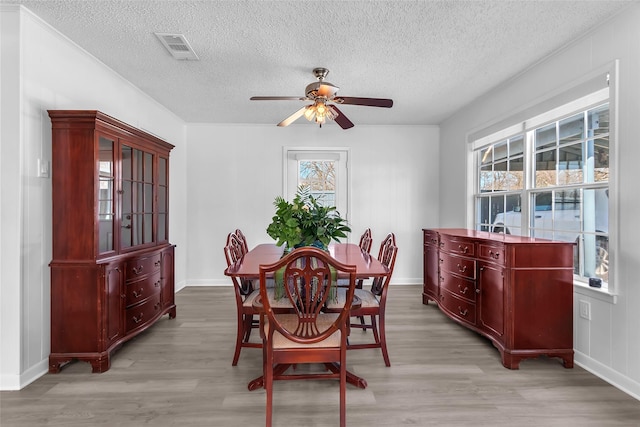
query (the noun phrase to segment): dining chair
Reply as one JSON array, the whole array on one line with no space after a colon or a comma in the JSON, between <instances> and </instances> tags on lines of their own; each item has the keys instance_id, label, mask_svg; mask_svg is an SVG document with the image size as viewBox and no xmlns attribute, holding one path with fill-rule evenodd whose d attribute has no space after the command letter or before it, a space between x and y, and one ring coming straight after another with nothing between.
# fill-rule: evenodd
<instances>
[{"instance_id":1,"label":"dining chair","mask_svg":"<svg viewBox=\"0 0 640 427\"><path fill-rule=\"evenodd\" d=\"M263 339L263 370L266 393L266 426L270 427L272 422L273 384L275 380L300 379L340 379L340 426L346 426L346 385L347 379L346 360L347 338L349 331L349 318L355 290L356 276L356 267L341 263L333 258L325 251L311 247L304 247L295 250L275 263L260 266L260 296L263 307L261 315L261 335ZM328 312L328 303L337 298L337 275L349 277L349 288L343 288L344 304L338 309ZM310 364L323 363L328 370L317 373L287 373L290 365ZM276 286L283 286L282 299L288 299L287 309L283 309L282 301L275 301L274 290L267 287L267 279L271 276L275 277ZM321 399L316 401L321 404Z\"/></svg>"},{"instance_id":2,"label":"dining chair","mask_svg":"<svg viewBox=\"0 0 640 427\"><path fill-rule=\"evenodd\" d=\"M237 311L237 327L236 342L232 365L236 367L242 347L257 348L262 348L262 342L250 342L251 330L258 327L258 312L254 307L254 301L259 294L259 290L254 288L251 280L236 277L232 277ZM243 241L234 233L228 233L227 240L224 250L227 266L230 266L239 261L245 255Z\"/></svg>"},{"instance_id":3,"label":"dining chair","mask_svg":"<svg viewBox=\"0 0 640 427\"><path fill-rule=\"evenodd\" d=\"M363 233L360 238L359 245L360 249L369 255L372 244L372 236L371 229L367 228ZM338 286L343 287L348 287L348 281L339 279ZM356 284L356 289L361 289L363 286L363 279L357 279Z\"/></svg>"},{"instance_id":4,"label":"dining chair","mask_svg":"<svg viewBox=\"0 0 640 427\"><path fill-rule=\"evenodd\" d=\"M353 328L359 328L365 331L370 328L373 333L374 342L349 344L347 349L380 348L386 367L390 366L390 362L387 347L385 325L385 315L386 303L389 285L393 272L398 249L396 245L395 236L393 233L389 233L381 243L378 258L381 263L387 267L388 271L386 275L373 278L370 289L356 289L355 294L361 301L361 305L351 311L351 316L361 318L367 317L370 318L370 323L353 323L349 326Z\"/></svg>"}]
</instances>

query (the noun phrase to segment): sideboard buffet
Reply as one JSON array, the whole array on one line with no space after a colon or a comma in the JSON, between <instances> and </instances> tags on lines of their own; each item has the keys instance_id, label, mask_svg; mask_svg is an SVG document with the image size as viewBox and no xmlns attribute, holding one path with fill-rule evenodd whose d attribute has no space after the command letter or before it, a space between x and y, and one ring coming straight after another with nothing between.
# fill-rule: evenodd
<instances>
[{"instance_id":1,"label":"sideboard buffet","mask_svg":"<svg viewBox=\"0 0 640 427\"><path fill-rule=\"evenodd\" d=\"M125 342L151 326L165 314L172 318L176 316L174 292L174 246L168 241L169 193L169 154L173 145L98 111L72 110L49 110L52 126L52 224L53 258L51 262L51 352L49 358L49 372L56 373L67 363L75 359L90 362L94 374L110 369L112 353Z\"/></svg>"},{"instance_id":2,"label":"sideboard buffet","mask_svg":"<svg viewBox=\"0 0 640 427\"><path fill-rule=\"evenodd\" d=\"M563 242L463 229L423 229L424 241L424 271L423 304L434 301L447 316L462 325L490 339L500 353L503 365L510 369L519 369L520 360L542 356L562 358L565 368L572 368L574 363L573 340L573 243Z\"/></svg>"}]
</instances>

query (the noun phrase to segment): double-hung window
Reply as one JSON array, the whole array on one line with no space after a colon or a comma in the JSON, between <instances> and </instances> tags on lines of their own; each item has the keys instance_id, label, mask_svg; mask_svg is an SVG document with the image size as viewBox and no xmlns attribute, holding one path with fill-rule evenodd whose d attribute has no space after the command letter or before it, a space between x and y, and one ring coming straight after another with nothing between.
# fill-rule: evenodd
<instances>
[{"instance_id":1,"label":"double-hung window","mask_svg":"<svg viewBox=\"0 0 640 427\"><path fill-rule=\"evenodd\" d=\"M609 179L612 168L610 157L611 112L608 89L569 103L478 140L474 141L475 187L474 195L475 215L475 228L479 230L574 242L574 273L576 280L587 282L591 279L606 289L609 281Z\"/></svg>"}]
</instances>

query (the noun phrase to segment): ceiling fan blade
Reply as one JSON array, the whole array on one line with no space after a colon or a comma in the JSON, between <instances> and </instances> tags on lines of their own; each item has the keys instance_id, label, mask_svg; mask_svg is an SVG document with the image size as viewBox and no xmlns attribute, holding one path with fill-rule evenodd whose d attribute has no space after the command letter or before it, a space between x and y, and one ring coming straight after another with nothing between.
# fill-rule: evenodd
<instances>
[{"instance_id":1,"label":"ceiling fan blade","mask_svg":"<svg viewBox=\"0 0 640 427\"><path fill-rule=\"evenodd\" d=\"M354 97L345 97L341 96L335 98L334 101L342 104L346 104L366 106L380 107L391 108L393 105L393 99L374 98Z\"/></svg>"},{"instance_id":2,"label":"ceiling fan blade","mask_svg":"<svg viewBox=\"0 0 640 427\"><path fill-rule=\"evenodd\" d=\"M305 111L309 106L305 106L300 109L279 123L278 122L277 126L282 127L288 126L303 115Z\"/></svg>"},{"instance_id":3,"label":"ceiling fan blade","mask_svg":"<svg viewBox=\"0 0 640 427\"><path fill-rule=\"evenodd\" d=\"M329 108L337 115L334 119L335 122L343 129L348 129L354 127L354 125L338 108L334 105L330 105Z\"/></svg>"},{"instance_id":4,"label":"ceiling fan blade","mask_svg":"<svg viewBox=\"0 0 640 427\"><path fill-rule=\"evenodd\" d=\"M298 97L278 96L254 96L249 99L251 100L303 100L303 101L308 99L305 97Z\"/></svg>"}]
</instances>

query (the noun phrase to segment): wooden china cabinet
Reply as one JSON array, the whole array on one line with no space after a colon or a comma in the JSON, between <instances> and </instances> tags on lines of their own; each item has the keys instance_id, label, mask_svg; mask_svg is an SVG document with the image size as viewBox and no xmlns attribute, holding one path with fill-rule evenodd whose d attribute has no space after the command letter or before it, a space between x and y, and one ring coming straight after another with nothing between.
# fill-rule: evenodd
<instances>
[{"instance_id":1,"label":"wooden china cabinet","mask_svg":"<svg viewBox=\"0 0 640 427\"><path fill-rule=\"evenodd\" d=\"M447 316L462 325L490 339L501 355L503 366L512 369L518 369L520 360L543 355L562 358L565 368L572 368L574 362L573 339L573 243L547 240L462 229L424 229L424 273L423 304L434 301Z\"/></svg>"},{"instance_id":2,"label":"wooden china cabinet","mask_svg":"<svg viewBox=\"0 0 640 427\"><path fill-rule=\"evenodd\" d=\"M98 111L66 110L50 110L52 133L53 258L51 262L51 352L49 359L49 372L58 373L63 365L75 359L90 362L93 373L109 370L111 353L125 342L152 325L163 315L176 316L174 293L174 246L168 242L169 190L169 153L174 146Z\"/></svg>"}]
</instances>

